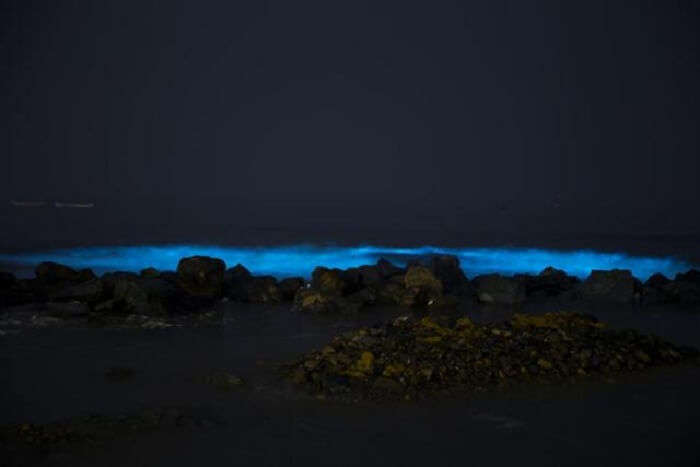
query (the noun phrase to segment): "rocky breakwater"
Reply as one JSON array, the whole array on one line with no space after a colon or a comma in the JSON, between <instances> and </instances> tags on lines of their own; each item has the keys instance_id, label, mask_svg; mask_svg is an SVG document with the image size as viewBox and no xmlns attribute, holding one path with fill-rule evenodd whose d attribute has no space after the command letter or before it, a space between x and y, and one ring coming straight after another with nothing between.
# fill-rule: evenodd
<instances>
[{"instance_id":1,"label":"rocky breakwater","mask_svg":"<svg viewBox=\"0 0 700 467\"><path fill-rule=\"evenodd\" d=\"M317 397L347 400L388 399L413 399L446 394L465 394L523 383L556 383L594 377L608 377L691 360L697 363L698 353L695 349L677 347L652 335L644 335L631 330L619 331L608 329L594 318L574 313L551 313L542 315L517 314L510 320L493 324L474 324L468 317L455 318L440 316L415 319L401 317L388 324L360 329L337 336L320 350L312 352L284 367L285 375L293 382Z\"/></svg>"},{"instance_id":2,"label":"rocky breakwater","mask_svg":"<svg viewBox=\"0 0 700 467\"><path fill-rule=\"evenodd\" d=\"M60 325L68 320L83 319L95 324L123 325L156 328L177 324L208 323L219 319L213 309L222 301L269 304L290 303L295 311L317 313L351 313L376 305L384 305L431 310L452 308L461 303L480 303L516 306L527 301L555 298L561 302L584 301L649 305L669 304L688 305L694 310L700 302L700 272L693 270L678 275L672 280L657 273L643 283L626 270L593 271L584 282L550 266L537 275L518 274L512 277L490 274L467 278L455 256L435 256L412 261L405 267L399 267L382 258L375 264L341 270L319 266L314 269L310 281L297 277L280 280L272 276L255 276L240 263L228 269L221 259L203 256L181 258L175 271L161 271L148 267L139 273L111 272L98 277L88 269L78 270L52 262L41 263L36 267L34 279L18 279L10 273L0 273L0 309L7 311L0 315L0 331L17 322L34 325Z\"/></svg>"}]
</instances>

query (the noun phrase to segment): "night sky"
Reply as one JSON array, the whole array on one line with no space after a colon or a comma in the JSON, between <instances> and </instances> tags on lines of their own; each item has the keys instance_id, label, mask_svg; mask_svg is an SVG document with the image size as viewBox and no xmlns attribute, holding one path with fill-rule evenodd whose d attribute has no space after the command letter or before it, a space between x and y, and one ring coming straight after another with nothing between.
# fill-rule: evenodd
<instances>
[{"instance_id":1,"label":"night sky","mask_svg":"<svg viewBox=\"0 0 700 467\"><path fill-rule=\"evenodd\" d=\"M700 232L698 126L700 111L697 1L477 1L432 2L161 1L3 1L0 13L1 156L2 248L47 235L41 221L50 219L57 236L86 239L93 228L135 237L145 224L154 240L176 231L183 235L217 225L296 230L320 228L369 232L390 228L401 231L426 225L454 233L492 232L508 238L508 232L677 233ZM92 222L81 222L78 213L65 220L53 211L8 207L11 199L96 201Z\"/></svg>"}]
</instances>

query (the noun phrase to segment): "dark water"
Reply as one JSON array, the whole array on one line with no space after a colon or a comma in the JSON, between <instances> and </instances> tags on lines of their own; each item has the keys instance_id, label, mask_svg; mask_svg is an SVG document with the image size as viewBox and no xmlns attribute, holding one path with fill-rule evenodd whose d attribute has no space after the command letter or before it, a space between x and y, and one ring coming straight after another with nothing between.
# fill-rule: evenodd
<instances>
[{"instance_id":1,"label":"dark water","mask_svg":"<svg viewBox=\"0 0 700 467\"><path fill-rule=\"evenodd\" d=\"M145 408L167 405L187 407L220 417L226 425L207 429L170 429L115 440L99 451L89 451L70 461L71 465L419 465L434 463L446 465L522 463L544 465L696 465L696 441L700 431L700 404L697 397L700 367L676 367L621 380L617 384L589 383L566 388L532 387L436 403L346 406L309 399L279 383L274 376L274 362L284 361L323 344L330 336L348 328L392 317L401 311L389 309L362 314L354 318L322 318L295 314L286 307L226 305L226 326L215 328L186 328L159 330L73 329L33 330L1 337L0 422L50 421L76 415L129 413ZM700 314L682 310L640 309L630 306L591 307L573 304L575 310L592 312L615 327L630 327L658 334L679 344L700 346ZM248 382L242 391L222 392L194 381L191 377L219 368L242 376ZM121 383L105 381L104 371L113 365L135 368L135 379ZM501 319L513 311L507 308L489 309L477 308L466 310L477 320ZM559 308L557 302L527 305L541 312Z\"/></svg>"}]
</instances>

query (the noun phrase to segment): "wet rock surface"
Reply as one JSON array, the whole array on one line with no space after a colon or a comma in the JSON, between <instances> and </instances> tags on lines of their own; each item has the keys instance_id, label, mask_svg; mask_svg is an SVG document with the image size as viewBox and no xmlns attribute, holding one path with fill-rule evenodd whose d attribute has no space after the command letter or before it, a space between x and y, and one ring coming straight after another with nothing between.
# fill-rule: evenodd
<instances>
[{"instance_id":1,"label":"wet rock surface","mask_svg":"<svg viewBox=\"0 0 700 467\"><path fill-rule=\"evenodd\" d=\"M698 350L685 347L677 347L653 335L644 335L632 330L609 330L594 318L581 314L560 312L541 315L516 314L510 319L499 323L475 324L469 318L447 315L425 316L421 318L400 317L388 324L363 328L337 336L320 350L309 353L284 368L289 379L317 396L347 400L376 399L417 399L443 394L466 394L524 383L549 383L574 381L586 378L607 377L644 370L651 367L676 364L686 360L698 364Z\"/></svg>"}]
</instances>

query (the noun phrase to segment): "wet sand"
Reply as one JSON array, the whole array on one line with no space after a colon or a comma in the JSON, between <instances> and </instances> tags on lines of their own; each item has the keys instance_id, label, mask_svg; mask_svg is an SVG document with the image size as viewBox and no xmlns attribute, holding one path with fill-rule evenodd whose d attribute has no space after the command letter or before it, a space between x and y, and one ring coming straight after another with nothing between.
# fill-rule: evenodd
<instances>
[{"instance_id":1,"label":"wet sand","mask_svg":"<svg viewBox=\"0 0 700 467\"><path fill-rule=\"evenodd\" d=\"M214 426L165 428L116 438L102 445L53 454L43 460L46 465L422 465L429 463L453 465L517 462L546 465L696 465L700 415L697 388L700 383L700 367L686 365L618 379L615 383L591 382L565 387L522 387L505 392L469 395L459 400L373 405L365 403L351 406L313 399L278 381L274 365L322 345L333 335L361 324L369 324L403 313L397 309L372 310L353 317L317 317L291 312L287 306L224 304L226 324L218 327L159 329L30 329L0 337L0 382L4 395L0 400L0 423L47 422L95 413L116 416L156 407L178 407L219 420ZM567 305L567 309L589 312L616 327L630 327L662 336L678 344L700 346L700 313L672 308L640 309L634 306ZM242 377L246 383L240 390L222 391L197 381L196 377L211 370L225 370ZM492 310L477 306L465 310L474 320L500 320L514 310L504 307ZM118 383L104 378L108 367L134 368L134 377ZM562 308L557 302L527 304L527 310L550 311ZM26 458L27 466L38 460Z\"/></svg>"}]
</instances>

